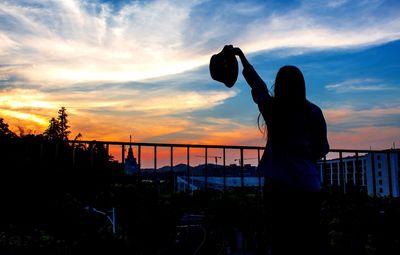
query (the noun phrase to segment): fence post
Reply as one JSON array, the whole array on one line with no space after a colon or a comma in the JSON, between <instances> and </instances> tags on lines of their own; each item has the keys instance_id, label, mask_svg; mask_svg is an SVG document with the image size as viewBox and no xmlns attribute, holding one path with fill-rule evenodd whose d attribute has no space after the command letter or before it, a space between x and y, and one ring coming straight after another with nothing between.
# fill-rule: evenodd
<instances>
[{"instance_id":1,"label":"fence post","mask_svg":"<svg viewBox=\"0 0 400 255\"><path fill-rule=\"evenodd\" d=\"M190 148L191 147L187 146L187 180L188 190L189 194L191 192L190 179Z\"/></svg>"},{"instance_id":2,"label":"fence post","mask_svg":"<svg viewBox=\"0 0 400 255\"><path fill-rule=\"evenodd\" d=\"M209 148L205 147L205 191L207 191L208 187L208 149Z\"/></svg>"},{"instance_id":3,"label":"fence post","mask_svg":"<svg viewBox=\"0 0 400 255\"><path fill-rule=\"evenodd\" d=\"M154 173L153 171L154 175L154 179L158 179L156 178L157 170L156 172L157 166L157 147L158 146L154 145Z\"/></svg>"},{"instance_id":4,"label":"fence post","mask_svg":"<svg viewBox=\"0 0 400 255\"><path fill-rule=\"evenodd\" d=\"M339 166L338 173L340 173L339 177L339 181L342 186L343 186L342 189L344 195L346 193L346 189L345 176L344 177L345 173L343 162L343 158L342 151L340 151L339 154Z\"/></svg>"},{"instance_id":5,"label":"fence post","mask_svg":"<svg viewBox=\"0 0 400 255\"><path fill-rule=\"evenodd\" d=\"M141 145L138 145L138 173L140 179L141 169Z\"/></svg>"},{"instance_id":6,"label":"fence post","mask_svg":"<svg viewBox=\"0 0 400 255\"><path fill-rule=\"evenodd\" d=\"M173 146L170 146L170 166L171 176L172 192L174 193L176 190L176 186L175 188L176 183L174 171L173 166Z\"/></svg>"},{"instance_id":7,"label":"fence post","mask_svg":"<svg viewBox=\"0 0 400 255\"><path fill-rule=\"evenodd\" d=\"M95 143L91 143L90 150L90 166L93 171L94 165L94 151Z\"/></svg>"},{"instance_id":8,"label":"fence post","mask_svg":"<svg viewBox=\"0 0 400 255\"><path fill-rule=\"evenodd\" d=\"M157 147L158 146L154 145L154 173L153 171L154 175L154 178L153 178L157 191L158 196L160 195L161 191L160 182L157 170Z\"/></svg>"},{"instance_id":9,"label":"fence post","mask_svg":"<svg viewBox=\"0 0 400 255\"><path fill-rule=\"evenodd\" d=\"M72 153L72 167L75 168L76 162L76 149L75 144L73 144Z\"/></svg>"},{"instance_id":10,"label":"fence post","mask_svg":"<svg viewBox=\"0 0 400 255\"><path fill-rule=\"evenodd\" d=\"M225 195L226 189L226 149L224 146L223 151L223 189Z\"/></svg>"},{"instance_id":11,"label":"fence post","mask_svg":"<svg viewBox=\"0 0 400 255\"><path fill-rule=\"evenodd\" d=\"M371 152L371 166L372 174L373 190L373 195L375 196L377 195L376 186L376 181L375 164L375 153L373 152Z\"/></svg>"},{"instance_id":12,"label":"fence post","mask_svg":"<svg viewBox=\"0 0 400 255\"><path fill-rule=\"evenodd\" d=\"M326 154L323 158L323 175L326 175L327 173L327 163ZM332 184L332 169L330 169L330 181ZM327 187L328 185L327 181L325 181L321 183L324 185L322 186ZM328 178L324 178L324 180L326 179Z\"/></svg>"},{"instance_id":13,"label":"fence post","mask_svg":"<svg viewBox=\"0 0 400 255\"><path fill-rule=\"evenodd\" d=\"M260 149L257 149L257 157L258 161L256 170L257 172L258 178L258 182L259 194L261 198L263 192L262 191L261 178L261 174L259 169L258 166L260 163Z\"/></svg>"},{"instance_id":14,"label":"fence post","mask_svg":"<svg viewBox=\"0 0 400 255\"><path fill-rule=\"evenodd\" d=\"M137 176L136 181L137 183L139 188L141 188L141 147L142 146L138 145L138 150L137 148L138 152L137 155L138 159L137 164Z\"/></svg>"},{"instance_id":15,"label":"fence post","mask_svg":"<svg viewBox=\"0 0 400 255\"><path fill-rule=\"evenodd\" d=\"M391 156L390 149L387 153L387 159L388 175L388 180L389 196L391 197L393 196L392 179L391 162Z\"/></svg>"},{"instance_id":16,"label":"fence post","mask_svg":"<svg viewBox=\"0 0 400 255\"><path fill-rule=\"evenodd\" d=\"M240 175L241 179L241 188L243 195L244 189L244 165L243 160L244 162L243 152L243 148L240 148L240 161L241 177Z\"/></svg>"},{"instance_id":17,"label":"fence post","mask_svg":"<svg viewBox=\"0 0 400 255\"><path fill-rule=\"evenodd\" d=\"M361 191L360 190L360 186L361 186L359 181L359 177L360 173L358 170L359 170L359 153L357 152L355 152L355 164L353 171L355 178L354 176L354 181L356 188L357 192Z\"/></svg>"},{"instance_id":18,"label":"fence post","mask_svg":"<svg viewBox=\"0 0 400 255\"><path fill-rule=\"evenodd\" d=\"M125 167L124 169L125 161L125 146L123 143L121 146L121 157L122 171L125 172Z\"/></svg>"}]
</instances>

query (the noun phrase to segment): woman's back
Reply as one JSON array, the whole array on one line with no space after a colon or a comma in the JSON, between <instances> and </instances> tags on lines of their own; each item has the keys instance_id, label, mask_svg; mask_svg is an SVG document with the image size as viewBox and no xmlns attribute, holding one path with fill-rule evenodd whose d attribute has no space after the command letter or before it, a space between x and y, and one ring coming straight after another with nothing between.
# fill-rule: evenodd
<instances>
[{"instance_id":1,"label":"woman's back","mask_svg":"<svg viewBox=\"0 0 400 255\"><path fill-rule=\"evenodd\" d=\"M271 109L269 110L270 116L265 116L268 120L267 126L268 130L268 146L272 147L274 152L274 156L279 157L294 157L312 160L318 160L326 154L329 148L326 138L326 126L322 112L319 107L306 100L303 105L299 105L294 109L289 109L281 107L277 104L270 104Z\"/></svg>"}]
</instances>

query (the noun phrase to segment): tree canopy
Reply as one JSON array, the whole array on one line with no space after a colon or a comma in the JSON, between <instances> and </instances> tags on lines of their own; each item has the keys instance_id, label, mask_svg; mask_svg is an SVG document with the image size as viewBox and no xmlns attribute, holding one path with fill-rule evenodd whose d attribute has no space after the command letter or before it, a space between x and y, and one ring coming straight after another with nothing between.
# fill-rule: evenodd
<instances>
[{"instance_id":1,"label":"tree canopy","mask_svg":"<svg viewBox=\"0 0 400 255\"><path fill-rule=\"evenodd\" d=\"M4 119L2 118L0 118L0 137L9 138L17 136L15 134L15 133L10 130L8 124L4 122Z\"/></svg>"},{"instance_id":2,"label":"tree canopy","mask_svg":"<svg viewBox=\"0 0 400 255\"><path fill-rule=\"evenodd\" d=\"M45 130L44 135L47 139L52 140L68 140L68 135L70 134L68 122L68 118L67 120L68 115L65 107L64 106L59 109L57 118L54 118L54 117L50 119L48 128Z\"/></svg>"}]
</instances>

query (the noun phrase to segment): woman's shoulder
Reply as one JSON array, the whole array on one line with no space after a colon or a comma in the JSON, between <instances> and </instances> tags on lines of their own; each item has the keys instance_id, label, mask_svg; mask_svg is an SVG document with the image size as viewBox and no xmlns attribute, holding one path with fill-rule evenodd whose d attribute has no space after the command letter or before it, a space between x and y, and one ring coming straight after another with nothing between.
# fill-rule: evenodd
<instances>
[{"instance_id":1,"label":"woman's shoulder","mask_svg":"<svg viewBox=\"0 0 400 255\"><path fill-rule=\"evenodd\" d=\"M313 103L307 100L306 99L306 103L307 107L311 113L319 115L322 115L322 111L320 107Z\"/></svg>"}]
</instances>

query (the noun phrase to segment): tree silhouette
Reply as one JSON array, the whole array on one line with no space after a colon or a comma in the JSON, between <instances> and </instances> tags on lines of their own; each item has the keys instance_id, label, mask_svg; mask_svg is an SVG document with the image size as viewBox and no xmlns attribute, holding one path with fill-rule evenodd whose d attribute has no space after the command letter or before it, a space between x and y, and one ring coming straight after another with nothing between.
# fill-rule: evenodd
<instances>
[{"instance_id":1,"label":"tree silhouette","mask_svg":"<svg viewBox=\"0 0 400 255\"><path fill-rule=\"evenodd\" d=\"M58 119L57 119L59 123L60 135L61 140L68 140L68 136L70 133L70 131L68 131L69 125L67 125L68 121L67 119L68 115L66 111L66 109L64 106L60 108L58 112Z\"/></svg>"},{"instance_id":2,"label":"tree silhouette","mask_svg":"<svg viewBox=\"0 0 400 255\"><path fill-rule=\"evenodd\" d=\"M45 130L44 135L47 139L52 140L56 140L60 138L60 127L58 122L54 117L49 121L49 125L47 129Z\"/></svg>"},{"instance_id":3,"label":"tree silhouette","mask_svg":"<svg viewBox=\"0 0 400 255\"><path fill-rule=\"evenodd\" d=\"M15 133L12 132L9 128L8 124L4 122L4 119L2 118L0 118L0 137L7 138L11 138L16 136Z\"/></svg>"},{"instance_id":4,"label":"tree silhouette","mask_svg":"<svg viewBox=\"0 0 400 255\"><path fill-rule=\"evenodd\" d=\"M68 136L71 132L67 130L70 126L66 123L68 123L68 118L67 120L68 115L65 107L61 107L58 112L58 116L56 120L53 116L49 122L49 125L44 134L45 137L50 140L61 140L63 141L68 140Z\"/></svg>"}]
</instances>

